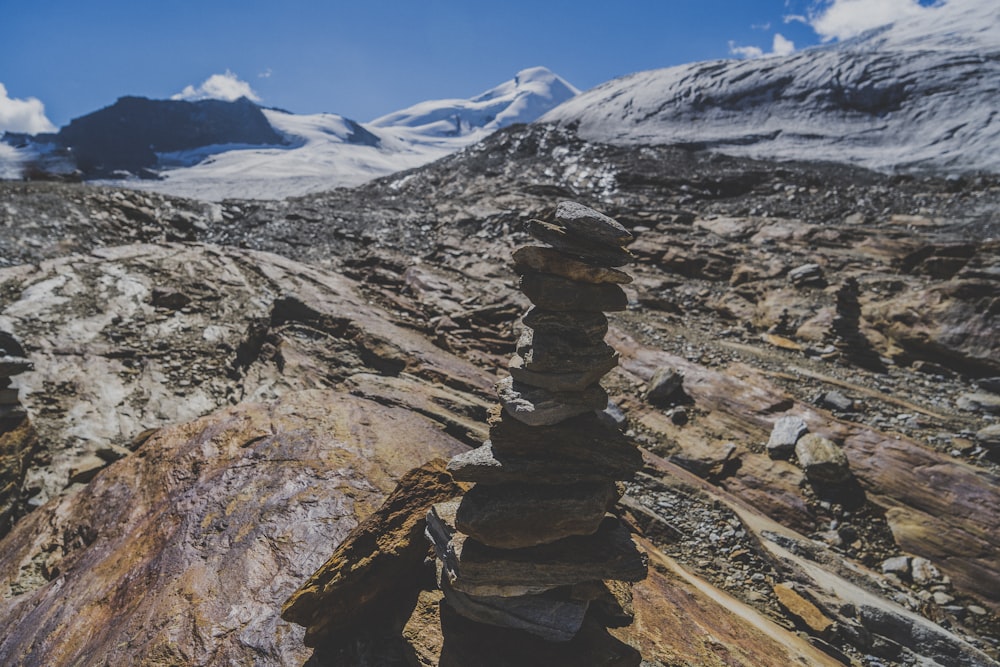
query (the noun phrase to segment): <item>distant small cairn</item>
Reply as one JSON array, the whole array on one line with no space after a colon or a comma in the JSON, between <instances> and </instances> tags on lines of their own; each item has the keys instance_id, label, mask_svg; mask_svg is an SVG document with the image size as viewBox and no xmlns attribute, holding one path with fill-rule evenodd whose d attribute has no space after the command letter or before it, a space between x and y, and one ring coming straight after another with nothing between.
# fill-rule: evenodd
<instances>
[{"instance_id":1,"label":"distant small cairn","mask_svg":"<svg viewBox=\"0 0 1000 667\"><path fill-rule=\"evenodd\" d=\"M438 558L438 582L450 607L460 615L480 623L522 630L551 642L565 642L577 635L587 617L605 627L628 625L632 621L629 583L644 579L647 573L647 558L618 519L607 512L624 493L620 480L629 480L642 465L642 454L603 413L609 399L599 380L618 365L619 354L603 340L609 325L604 313L625 310L628 299L620 286L633 278L617 268L629 262L632 256L623 247L633 236L615 220L575 202L559 203L552 222L529 220L526 231L546 246L524 246L513 252L513 267L520 276L520 289L534 305L523 317L525 328L509 365L510 376L496 384L500 402L490 419L490 439L478 448L452 458L447 468L457 480L476 483L462 498L435 505L428 513L427 532Z\"/></svg>"}]
</instances>

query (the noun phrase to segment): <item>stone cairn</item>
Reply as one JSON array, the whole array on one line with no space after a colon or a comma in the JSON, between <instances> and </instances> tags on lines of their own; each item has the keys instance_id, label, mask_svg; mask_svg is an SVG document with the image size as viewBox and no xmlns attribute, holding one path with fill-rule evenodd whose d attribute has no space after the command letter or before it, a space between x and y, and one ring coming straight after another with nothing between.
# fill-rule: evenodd
<instances>
[{"instance_id":1,"label":"stone cairn","mask_svg":"<svg viewBox=\"0 0 1000 667\"><path fill-rule=\"evenodd\" d=\"M448 605L461 616L485 624L522 630L552 642L566 642L578 634L586 616L604 628L631 624L630 584L647 576L647 561L623 524L608 511L623 494L623 484L642 466L642 455L603 412L609 399L598 381L618 364L619 354L603 340L609 325L604 312L625 310L628 301L620 285L632 279L619 268L632 258L622 246L633 237L620 223L581 204L559 203L552 223L529 220L526 231L548 246L523 246L513 253L514 268L521 277L519 287L534 305L523 318L525 329L509 365L510 375L496 385L500 402L490 419L490 439L480 447L453 458L447 468L457 480L476 483L461 499L435 505L428 513L427 533L438 558L438 581Z\"/></svg>"},{"instance_id":2,"label":"stone cairn","mask_svg":"<svg viewBox=\"0 0 1000 667\"><path fill-rule=\"evenodd\" d=\"M856 279L850 276L836 292L836 314L831 323L831 337L838 354L846 363L853 364L876 372L885 372L885 368L876 352L860 330L861 308L859 301L860 288Z\"/></svg>"}]
</instances>

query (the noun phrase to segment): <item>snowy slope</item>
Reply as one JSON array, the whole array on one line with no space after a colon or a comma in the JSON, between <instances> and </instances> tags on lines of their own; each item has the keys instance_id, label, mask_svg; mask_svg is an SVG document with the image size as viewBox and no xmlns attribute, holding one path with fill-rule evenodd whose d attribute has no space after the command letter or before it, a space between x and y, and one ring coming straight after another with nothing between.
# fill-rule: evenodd
<instances>
[{"instance_id":1,"label":"snowy slope","mask_svg":"<svg viewBox=\"0 0 1000 667\"><path fill-rule=\"evenodd\" d=\"M823 160L852 163L880 170L1000 171L1000 4L995 0L950 0L948 4L834 45L751 61L713 61L633 74L598 86L545 115L540 121L577 126L581 138L619 144L689 144L731 154L780 159Z\"/></svg>"},{"instance_id":2,"label":"snowy slope","mask_svg":"<svg viewBox=\"0 0 1000 667\"><path fill-rule=\"evenodd\" d=\"M515 78L470 100L444 100L425 102L364 124L333 114L298 115L276 110L263 110L268 122L291 143L286 147L210 146L193 151L160 155L162 181L108 181L104 182L204 199L244 198L273 199L301 195L342 186L350 187L392 172L420 166L470 145L498 129L516 122L530 122L576 94L577 90L547 69L538 67L522 71Z\"/></svg>"}]
</instances>

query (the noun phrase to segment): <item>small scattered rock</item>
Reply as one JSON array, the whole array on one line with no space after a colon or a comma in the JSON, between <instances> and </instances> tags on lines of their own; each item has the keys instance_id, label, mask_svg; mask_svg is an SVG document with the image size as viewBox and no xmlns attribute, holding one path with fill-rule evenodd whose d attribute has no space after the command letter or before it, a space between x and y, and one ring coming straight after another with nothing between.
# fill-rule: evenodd
<instances>
[{"instance_id":1,"label":"small scattered rock","mask_svg":"<svg viewBox=\"0 0 1000 667\"><path fill-rule=\"evenodd\" d=\"M881 565L881 572L888 574L894 574L902 578L909 578L911 569L911 560L909 556L896 556L884 560Z\"/></svg>"},{"instance_id":2,"label":"small scattered rock","mask_svg":"<svg viewBox=\"0 0 1000 667\"><path fill-rule=\"evenodd\" d=\"M646 400L655 405L668 404L682 387L684 375L675 369L668 367L660 367L655 371L647 384L645 396Z\"/></svg>"},{"instance_id":3,"label":"small scattered rock","mask_svg":"<svg viewBox=\"0 0 1000 667\"><path fill-rule=\"evenodd\" d=\"M823 407L832 410L843 412L851 411L854 407L854 401L839 391L829 391L822 395L820 403Z\"/></svg>"},{"instance_id":4,"label":"small scattered rock","mask_svg":"<svg viewBox=\"0 0 1000 667\"><path fill-rule=\"evenodd\" d=\"M775 584L772 589L782 607L798 625L802 626L811 634L824 638L829 638L835 626L835 622L824 614L818 607L787 584Z\"/></svg>"},{"instance_id":5,"label":"small scattered rock","mask_svg":"<svg viewBox=\"0 0 1000 667\"><path fill-rule=\"evenodd\" d=\"M789 415L780 418L775 423L766 446L769 454L775 458L789 456L794 451L795 445L802 436L808 433L808 427L802 418L794 415Z\"/></svg>"},{"instance_id":6,"label":"small scattered rock","mask_svg":"<svg viewBox=\"0 0 1000 667\"><path fill-rule=\"evenodd\" d=\"M788 280L797 287L823 287L827 285L821 265L810 263L795 268L788 272Z\"/></svg>"},{"instance_id":7,"label":"small scattered rock","mask_svg":"<svg viewBox=\"0 0 1000 667\"><path fill-rule=\"evenodd\" d=\"M921 557L914 557L911 562L911 577L914 583L924 586L928 586L941 580L941 572L928 559Z\"/></svg>"}]
</instances>

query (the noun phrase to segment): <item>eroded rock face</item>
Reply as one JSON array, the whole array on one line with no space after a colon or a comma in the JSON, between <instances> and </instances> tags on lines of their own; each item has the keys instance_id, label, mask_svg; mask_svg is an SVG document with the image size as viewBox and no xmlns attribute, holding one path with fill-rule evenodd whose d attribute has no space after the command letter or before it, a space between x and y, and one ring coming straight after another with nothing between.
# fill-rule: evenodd
<instances>
[{"instance_id":1,"label":"eroded rock face","mask_svg":"<svg viewBox=\"0 0 1000 667\"><path fill-rule=\"evenodd\" d=\"M377 507L401 475L427 459L449 456L464 448L429 419L404 408L391 407L331 390L294 391L269 404L246 403L180 426L161 429L135 453L106 468L81 492L56 500L23 518L5 540L0 560L0 613L5 630L0 640L0 662L33 665L76 664L301 664L309 657L300 629L279 619L281 604L324 560L345 535Z\"/></svg>"},{"instance_id":2,"label":"eroded rock face","mask_svg":"<svg viewBox=\"0 0 1000 667\"><path fill-rule=\"evenodd\" d=\"M428 340L392 323L384 311L365 302L353 281L269 254L199 245L159 244L102 249L91 254L0 270L0 290L18 296L0 305L0 326L19 335L35 368L16 377L23 405L31 417L48 462L30 467L21 486L33 490L32 504L38 505L62 491L82 469L99 466L100 450L113 446L133 449L153 428L183 422L242 400L272 400L289 390L340 385L356 374L360 385L369 385L368 375L392 377L396 388L374 391L382 400L413 405L457 433L481 423L486 408L474 398L475 387L489 388L489 375L433 346ZM439 385L437 389L411 391L415 373ZM472 390L449 404L443 383ZM436 392L434 402L421 399Z\"/></svg>"}]
</instances>

